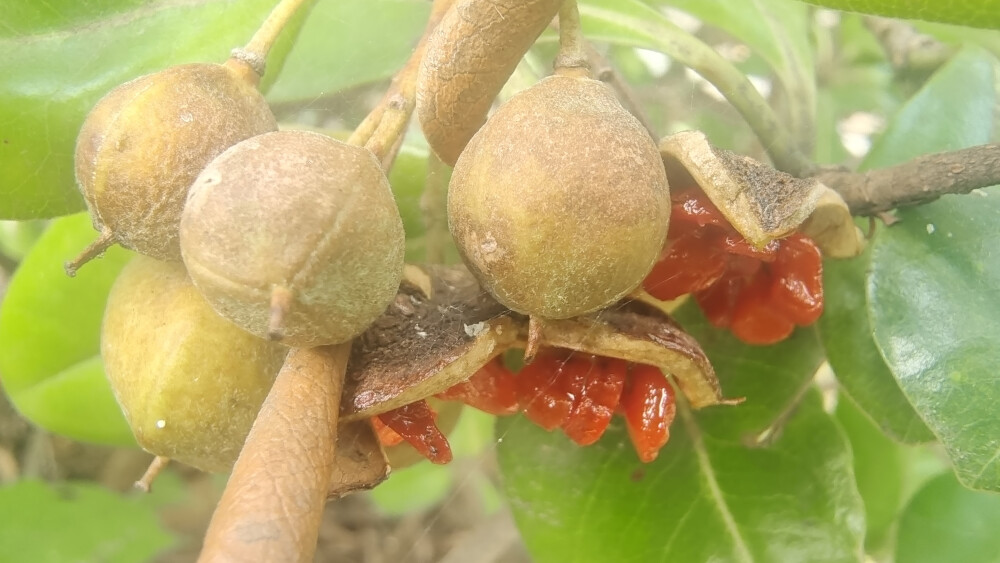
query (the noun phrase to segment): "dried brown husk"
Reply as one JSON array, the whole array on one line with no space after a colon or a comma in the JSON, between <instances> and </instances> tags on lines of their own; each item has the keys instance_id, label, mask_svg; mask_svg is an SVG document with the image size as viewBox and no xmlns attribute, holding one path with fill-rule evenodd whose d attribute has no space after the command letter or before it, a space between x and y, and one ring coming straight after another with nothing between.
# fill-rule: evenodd
<instances>
[{"instance_id":1,"label":"dried brown husk","mask_svg":"<svg viewBox=\"0 0 1000 563\"><path fill-rule=\"evenodd\" d=\"M276 120L256 87L228 65L199 63L175 66L159 72L137 78L114 89L98 102L83 124L77 140L75 158L76 177L97 231L108 230L115 241L125 247L158 259L180 261L178 227L188 189L206 164L229 147L244 139L277 129Z\"/></svg>"},{"instance_id":2,"label":"dried brown husk","mask_svg":"<svg viewBox=\"0 0 1000 563\"><path fill-rule=\"evenodd\" d=\"M812 178L799 179L749 157L714 147L701 131L685 131L661 139L660 148L671 184L679 189L694 184L700 187L736 230L753 245L760 247L799 230L811 237L827 257L844 258L858 255L864 249L864 238L853 222L847 206L836 192Z\"/></svg>"},{"instance_id":3,"label":"dried brown husk","mask_svg":"<svg viewBox=\"0 0 1000 563\"><path fill-rule=\"evenodd\" d=\"M360 420L436 394L469 377L494 357L513 347L524 347L527 336L528 319L503 307L481 289L473 276L463 267L428 266L422 268L432 283L430 297L414 283L404 280L396 301L377 322L355 342L345 383L345 397L341 407L342 421ZM732 403L723 397L715 374L700 345L662 311L639 302L626 301L598 313L572 319L545 323L542 344L654 365L673 377L694 408Z\"/></svg>"},{"instance_id":4,"label":"dried brown husk","mask_svg":"<svg viewBox=\"0 0 1000 563\"><path fill-rule=\"evenodd\" d=\"M444 163L453 166L468 142L484 122L492 103L524 55L557 13L562 0L463 0L454 5L429 37L417 84L417 110L422 129L431 147Z\"/></svg>"}]
</instances>

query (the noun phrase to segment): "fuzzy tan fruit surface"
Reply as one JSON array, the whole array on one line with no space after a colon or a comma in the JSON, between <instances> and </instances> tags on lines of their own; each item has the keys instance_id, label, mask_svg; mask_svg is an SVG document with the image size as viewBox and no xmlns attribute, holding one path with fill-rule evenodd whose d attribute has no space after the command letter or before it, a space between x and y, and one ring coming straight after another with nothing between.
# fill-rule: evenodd
<instances>
[{"instance_id":1,"label":"fuzzy tan fruit surface","mask_svg":"<svg viewBox=\"0 0 1000 563\"><path fill-rule=\"evenodd\" d=\"M250 335L218 316L204 300L187 277L182 264L163 262L140 256L129 263L119 276L110 294L102 328L101 345L105 369L115 395L140 446L151 453L172 458L206 471L219 472L228 471L237 457L258 411L282 364L288 348Z\"/></svg>"},{"instance_id":2,"label":"fuzzy tan fruit surface","mask_svg":"<svg viewBox=\"0 0 1000 563\"><path fill-rule=\"evenodd\" d=\"M468 267L497 300L515 311L550 319L568 318L609 306L636 288L652 267L662 249L668 228L670 201L666 175L656 144L637 120L623 109L608 87L596 80L555 75L520 93L500 108L473 138L456 164L449 188L448 209L450 230Z\"/></svg>"},{"instance_id":3,"label":"fuzzy tan fruit surface","mask_svg":"<svg viewBox=\"0 0 1000 563\"><path fill-rule=\"evenodd\" d=\"M160 72L140 77L118 87L101 99L85 120L77 140L75 159L76 178L97 230L109 228L118 243L143 254L165 260L180 260L178 225L188 189L205 165L227 148L246 138L277 129L277 124L263 97L254 86L222 64L190 64L172 67Z\"/></svg>"},{"instance_id":4,"label":"fuzzy tan fruit surface","mask_svg":"<svg viewBox=\"0 0 1000 563\"><path fill-rule=\"evenodd\" d=\"M206 168L194 183L181 223L182 254L193 281L219 313L253 334L268 337L272 294L277 288L288 296L280 334L285 344L306 347L344 342L364 331L386 308L395 297L403 272L404 234L401 219L386 178L376 158L364 148L352 146L312 132L284 131L265 134L242 142L223 153Z\"/></svg>"}]
</instances>

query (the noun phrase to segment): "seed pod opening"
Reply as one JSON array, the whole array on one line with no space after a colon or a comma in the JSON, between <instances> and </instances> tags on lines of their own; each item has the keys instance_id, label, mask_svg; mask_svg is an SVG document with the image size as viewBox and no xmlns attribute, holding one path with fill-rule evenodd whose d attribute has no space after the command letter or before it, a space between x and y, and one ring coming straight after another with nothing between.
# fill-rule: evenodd
<instances>
[{"instance_id":1,"label":"seed pod opening","mask_svg":"<svg viewBox=\"0 0 1000 563\"><path fill-rule=\"evenodd\" d=\"M244 329L263 338L279 337L290 346L307 347L343 342L359 334L382 313L395 296L402 276L404 245L402 222L387 180L376 158L368 151L309 131L279 131L248 139L227 150L206 167L193 184L180 227L183 258L193 280L217 312Z\"/></svg>"},{"instance_id":2,"label":"seed pod opening","mask_svg":"<svg viewBox=\"0 0 1000 563\"><path fill-rule=\"evenodd\" d=\"M181 260L177 230L188 188L207 163L227 148L242 140L277 128L276 121L266 102L255 86L225 65L211 64L187 64L143 76L117 87L98 102L85 121L78 136L75 157L76 178L97 230L107 234L107 244L117 243L146 255L165 260Z\"/></svg>"},{"instance_id":3,"label":"seed pod opening","mask_svg":"<svg viewBox=\"0 0 1000 563\"><path fill-rule=\"evenodd\" d=\"M635 289L650 270L662 249L668 228L670 204L666 175L656 145L640 123L621 106L609 88L597 80L556 75L547 78L503 104L471 141L456 164L449 189L448 209L450 230L467 265L496 300L518 312L549 319L569 318L608 306Z\"/></svg>"}]
</instances>

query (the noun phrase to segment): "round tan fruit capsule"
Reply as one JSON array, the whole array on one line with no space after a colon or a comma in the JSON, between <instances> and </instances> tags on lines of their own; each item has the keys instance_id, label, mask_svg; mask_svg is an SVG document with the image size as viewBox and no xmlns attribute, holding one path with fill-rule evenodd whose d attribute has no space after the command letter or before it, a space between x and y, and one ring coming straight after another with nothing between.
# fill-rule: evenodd
<instances>
[{"instance_id":1,"label":"round tan fruit capsule","mask_svg":"<svg viewBox=\"0 0 1000 563\"><path fill-rule=\"evenodd\" d=\"M404 234L401 219L387 180L376 158L364 148L349 145L319 134L302 131L279 131L254 137L233 146L210 163L193 184L180 227L182 254L192 279L218 313L253 334L282 340L290 346L305 347L333 344L349 340L367 328L395 297L403 272Z\"/></svg>"},{"instance_id":2,"label":"round tan fruit capsule","mask_svg":"<svg viewBox=\"0 0 1000 563\"><path fill-rule=\"evenodd\" d=\"M128 264L117 279L109 296L102 328L101 347L105 370L112 388L139 445L153 454L175 459L206 471L219 472L228 471L237 457L260 407L287 353L285 346L263 340L246 333L217 315L192 285L181 264L163 262L140 256Z\"/></svg>"},{"instance_id":3,"label":"round tan fruit capsule","mask_svg":"<svg viewBox=\"0 0 1000 563\"><path fill-rule=\"evenodd\" d=\"M275 119L262 95L245 76L229 66L216 64L190 64L177 66L135 79L116 88L100 100L85 120L77 140L75 166L77 181L101 238L79 258L66 266L69 273L110 245L116 243L146 255L165 260L180 260L178 225L188 189L203 167L225 149L242 140L278 128Z\"/></svg>"},{"instance_id":4,"label":"round tan fruit capsule","mask_svg":"<svg viewBox=\"0 0 1000 563\"><path fill-rule=\"evenodd\" d=\"M457 162L449 187L448 208L450 229L466 264L494 297L512 310L544 319L568 318L606 307L635 289L649 272L662 249L667 232L670 209L669 191L663 163L653 140L637 120L622 108L607 85L593 79L554 75L543 80L501 106L473 138Z\"/></svg>"}]
</instances>

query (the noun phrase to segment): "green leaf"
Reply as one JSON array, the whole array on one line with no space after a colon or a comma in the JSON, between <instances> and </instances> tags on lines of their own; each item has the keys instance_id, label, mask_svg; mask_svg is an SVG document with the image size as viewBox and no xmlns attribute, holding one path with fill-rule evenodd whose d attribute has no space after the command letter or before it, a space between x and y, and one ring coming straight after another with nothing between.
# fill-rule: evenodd
<instances>
[{"instance_id":1,"label":"green leaf","mask_svg":"<svg viewBox=\"0 0 1000 563\"><path fill-rule=\"evenodd\" d=\"M424 28L429 14L430 3L410 0L338 0L317 2L300 33L278 80L268 94L268 100L274 103L312 101L354 86L390 77L400 69L409 56Z\"/></svg>"},{"instance_id":2,"label":"green leaf","mask_svg":"<svg viewBox=\"0 0 1000 563\"><path fill-rule=\"evenodd\" d=\"M174 539L159 523L153 499L146 497L128 497L113 493L96 485L85 483L51 485L36 481L23 481L0 489L0 536L0 561L30 561L34 563L60 563L68 561L98 561L106 563L136 563L148 561L173 543Z\"/></svg>"},{"instance_id":3,"label":"green leaf","mask_svg":"<svg viewBox=\"0 0 1000 563\"><path fill-rule=\"evenodd\" d=\"M653 464L641 464L629 444L624 426L617 418L598 444L581 449L560 433L547 433L520 417L499 420L499 457L507 495L528 548L538 562L641 561L860 561L864 531L864 509L854 481L849 445L837 425L823 409L819 395L810 383L822 356L811 331L801 331L785 342L771 347L750 347L711 327L688 306L679 313L678 320L702 343L728 396L746 396L746 404L734 407L711 407L694 413L682 402L667 445Z\"/></svg>"},{"instance_id":4,"label":"green leaf","mask_svg":"<svg viewBox=\"0 0 1000 563\"><path fill-rule=\"evenodd\" d=\"M1000 495L984 492L971 491L961 486L952 474L946 473L932 480L919 491L906 508L901 517L897 539L896 563L939 563L945 561L960 561L964 563L995 563L1000 560L1000 534L996 534L1000 526Z\"/></svg>"},{"instance_id":5,"label":"green leaf","mask_svg":"<svg viewBox=\"0 0 1000 563\"><path fill-rule=\"evenodd\" d=\"M825 260L823 276L825 307L817 325L830 364L841 386L863 411L871 417L886 434L902 442L916 443L934 440L934 436L926 426L902 392L875 344L866 307L865 274L870 264L870 250L861 256L848 260Z\"/></svg>"},{"instance_id":6,"label":"green leaf","mask_svg":"<svg viewBox=\"0 0 1000 563\"><path fill-rule=\"evenodd\" d=\"M93 261L81 269L75 278L68 278L61 265L85 247L96 235L85 213L53 221L14 274L0 309L0 379L6 392L23 415L46 429L80 440L116 445L134 445L134 439L110 390L99 359L100 327L108 292L118 273L131 256L131 252L115 247L108 250L103 259Z\"/></svg>"},{"instance_id":7,"label":"green leaf","mask_svg":"<svg viewBox=\"0 0 1000 563\"><path fill-rule=\"evenodd\" d=\"M392 471L389 479L370 491L369 497L384 514L395 516L400 516L426 510L444 500L454 483L454 469L449 466L434 465L424 460L412 466Z\"/></svg>"},{"instance_id":8,"label":"green leaf","mask_svg":"<svg viewBox=\"0 0 1000 563\"><path fill-rule=\"evenodd\" d=\"M1000 259L993 248L1000 237L1000 193L990 191L961 196L948 196L925 206L899 211L900 223L882 230L872 246L872 265L867 284L868 308L877 345L907 398L945 447L953 462L959 480L969 487L1000 490L1000 420L995 415L995 403L1000 394L1000 380L994 376L1000 357L997 336L1000 332ZM986 143L991 135L994 102L992 56L977 50L965 50L946 65L901 109L866 161L869 166L893 164L922 153Z\"/></svg>"},{"instance_id":9,"label":"green leaf","mask_svg":"<svg viewBox=\"0 0 1000 563\"><path fill-rule=\"evenodd\" d=\"M883 542L890 527L894 522L903 500L903 484L904 460L903 449L883 434L849 397L840 396L837 404L836 417L848 436L853 454L854 468L859 491L864 501L867 527L866 545L870 548Z\"/></svg>"},{"instance_id":10,"label":"green leaf","mask_svg":"<svg viewBox=\"0 0 1000 563\"><path fill-rule=\"evenodd\" d=\"M903 2L896 0L805 0L809 3L835 9L906 19L912 19L950 23L976 27L1000 29L1000 0L951 0L947 1L935 0L910 0Z\"/></svg>"},{"instance_id":11,"label":"green leaf","mask_svg":"<svg viewBox=\"0 0 1000 563\"><path fill-rule=\"evenodd\" d=\"M116 86L141 75L186 62L224 62L232 48L245 44L273 7L276 0L244 0L237 5L230 0L208 0L192 2L117 0L113 2L83 2L64 0L41 3L28 0L0 2L0 95L0 219L20 219L59 216L83 209L84 205L75 183L73 169L74 144L83 119L100 97ZM287 31L269 59L268 80L277 74L293 33Z\"/></svg>"}]
</instances>

